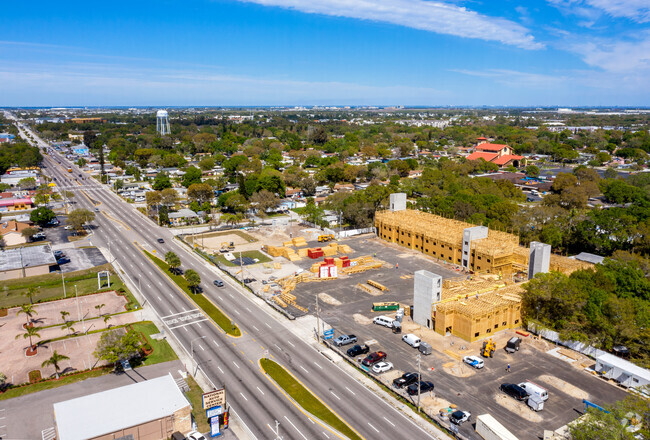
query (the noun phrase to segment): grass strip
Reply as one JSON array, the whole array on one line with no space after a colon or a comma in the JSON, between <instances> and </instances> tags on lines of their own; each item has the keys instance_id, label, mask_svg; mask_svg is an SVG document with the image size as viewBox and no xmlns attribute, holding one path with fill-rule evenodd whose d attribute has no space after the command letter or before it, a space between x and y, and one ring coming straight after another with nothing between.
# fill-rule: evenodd
<instances>
[{"instance_id":1,"label":"grass strip","mask_svg":"<svg viewBox=\"0 0 650 440\"><path fill-rule=\"evenodd\" d=\"M241 252L241 257L247 257L258 260L256 264L268 262L273 260L259 251L255 250ZM208 256L208 258L217 260L220 263L226 266L231 267L239 267L239 264L235 264L227 259L221 254L216 254L212 256ZM238 258L240 257L240 252L236 251L232 251L233 255Z\"/></svg>"},{"instance_id":2,"label":"grass strip","mask_svg":"<svg viewBox=\"0 0 650 440\"><path fill-rule=\"evenodd\" d=\"M90 378L101 376L110 372L113 371L113 366L105 366L89 371L68 375L62 376L57 380L45 381L19 387L11 388L0 394L0 400L5 400L45 390L56 388L78 382Z\"/></svg>"},{"instance_id":3,"label":"grass strip","mask_svg":"<svg viewBox=\"0 0 650 440\"><path fill-rule=\"evenodd\" d=\"M169 265L164 261L156 257L145 250L143 251L148 257L192 299L223 331L232 336L241 336L241 332L237 325L233 322L218 308L201 293L194 294L189 287L184 277L173 273L169 269Z\"/></svg>"},{"instance_id":4,"label":"grass strip","mask_svg":"<svg viewBox=\"0 0 650 440\"><path fill-rule=\"evenodd\" d=\"M362 440L360 436L338 417L326 406L299 382L286 370L281 366L275 362L266 358L259 360L262 368L287 394L305 410L329 425L352 440Z\"/></svg>"},{"instance_id":5,"label":"grass strip","mask_svg":"<svg viewBox=\"0 0 650 440\"><path fill-rule=\"evenodd\" d=\"M196 382L189 374L185 380L190 388L190 391L186 393L187 398L189 399L192 405L192 413L197 424L199 432L206 432L210 431L210 426L207 419L206 412L203 408L202 395L203 391Z\"/></svg>"}]
</instances>

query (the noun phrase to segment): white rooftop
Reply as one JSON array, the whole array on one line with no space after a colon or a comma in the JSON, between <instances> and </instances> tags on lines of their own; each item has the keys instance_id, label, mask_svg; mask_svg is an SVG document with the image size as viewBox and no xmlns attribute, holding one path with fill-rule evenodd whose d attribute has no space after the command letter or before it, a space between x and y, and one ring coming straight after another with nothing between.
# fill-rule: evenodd
<instances>
[{"instance_id":1,"label":"white rooftop","mask_svg":"<svg viewBox=\"0 0 650 440\"><path fill-rule=\"evenodd\" d=\"M59 440L81 440L93 438L117 431L121 429L138 425L154 420L169 416L175 412L190 405L188 401L178 387L171 374L133 384L53 404Z\"/></svg>"},{"instance_id":2,"label":"white rooftop","mask_svg":"<svg viewBox=\"0 0 650 440\"><path fill-rule=\"evenodd\" d=\"M596 357L597 361L605 364L620 368L629 374L643 379L650 382L650 370L640 367L626 360L611 354L606 353Z\"/></svg>"}]
</instances>

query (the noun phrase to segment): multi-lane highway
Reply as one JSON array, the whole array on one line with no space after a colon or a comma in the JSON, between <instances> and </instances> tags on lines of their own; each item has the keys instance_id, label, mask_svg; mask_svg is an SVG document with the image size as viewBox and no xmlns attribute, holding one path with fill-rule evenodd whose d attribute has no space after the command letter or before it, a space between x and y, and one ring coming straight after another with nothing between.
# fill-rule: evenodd
<instances>
[{"instance_id":1,"label":"multi-lane highway","mask_svg":"<svg viewBox=\"0 0 650 440\"><path fill-rule=\"evenodd\" d=\"M262 307L237 285L175 240L169 231L156 225L123 200L61 156L54 153L44 159L44 172L55 179L60 189L75 192L75 200L78 206L97 211L92 242L109 250L112 257L141 291L147 302L187 351L192 351L196 362L215 385L225 385L229 403L250 431L251 437L261 439L274 438L275 420L280 422L280 434L283 438L303 440L336 438L337 434L316 419L309 416L287 398L261 371L257 360L267 355L282 364L365 439L380 436L390 438L434 438L388 402L368 389L351 375L319 354L314 348L291 331L291 323L281 321ZM240 338L230 337L203 315L186 295L144 255L138 245L147 250L156 250L156 255L163 256L168 251L174 251L182 260L184 269L192 268L200 274L205 295L218 305L243 330ZM17 121L20 132L28 131L41 149L49 147L27 126ZM216 278L227 281L226 286L219 289L211 283ZM159 243L157 238L164 238L164 243Z\"/></svg>"}]
</instances>

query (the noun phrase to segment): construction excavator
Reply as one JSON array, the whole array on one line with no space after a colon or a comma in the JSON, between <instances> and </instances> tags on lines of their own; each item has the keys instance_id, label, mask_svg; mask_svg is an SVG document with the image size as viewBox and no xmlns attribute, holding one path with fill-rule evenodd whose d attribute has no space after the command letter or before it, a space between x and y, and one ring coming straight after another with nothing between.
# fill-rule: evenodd
<instances>
[{"instance_id":1,"label":"construction excavator","mask_svg":"<svg viewBox=\"0 0 650 440\"><path fill-rule=\"evenodd\" d=\"M483 345L481 351L481 355L484 357L488 358L492 358L496 349L496 345L492 338L489 339L483 342Z\"/></svg>"},{"instance_id":2,"label":"construction excavator","mask_svg":"<svg viewBox=\"0 0 650 440\"><path fill-rule=\"evenodd\" d=\"M235 249L234 242L223 242L221 245L221 247L220 252L223 253L229 252L234 250Z\"/></svg>"},{"instance_id":3,"label":"construction excavator","mask_svg":"<svg viewBox=\"0 0 650 440\"><path fill-rule=\"evenodd\" d=\"M318 238L318 242L327 242L335 239L334 235L332 234L328 234L324 235L320 235Z\"/></svg>"}]
</instances>

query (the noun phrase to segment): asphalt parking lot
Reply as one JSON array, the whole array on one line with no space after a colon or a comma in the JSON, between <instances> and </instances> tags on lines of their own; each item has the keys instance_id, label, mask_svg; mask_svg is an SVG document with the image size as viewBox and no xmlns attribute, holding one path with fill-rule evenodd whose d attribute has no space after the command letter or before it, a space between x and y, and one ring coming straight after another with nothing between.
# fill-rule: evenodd
<instances>
[{"instance_id":1,"label":"asphalt parking lot","mask_svg":"<svg viewBox=\"0 0 650 440\"><path fill-rule=\"evenodd\" d=\"M481 439L474 431L475 416L488 412L521 439L538 439L543 437L544 430L555 430L579 416L584 410L582 397L601 405L625 398L625 392L547 353L525 339L519 352L509 354L502 350L508 337L514 335L513 331L496 333L497 350L494 358L485 359L485 369L475 370L461 362L462 355L478 355L480 343L469 344L454 336L444 337L427 330L407 330L416 326L407 318L404 324L406 330L426 337L434 347L433 354L421 358L422 380L431 380L435 385L435 395L473 414L469 423L462 424L460 432L469 439ZM297 303L309 308L310 313L314 314L317 295L319 296L320 318L335 330L334 338L340 334L356 334L360 344L367 343L372 351L385 351L396 370L417 371L417 350L402 342L401 335L393 334L391 330L371 323L373 317L382 314L371 312L372 302L399 301L403 304L412 304L414 271L424 269L451 279L460 276L453 266L440 265L416 252L386 244L369 236L341 241L356 251L348 256L373 255L388 263L387 267L324 282L298 284L293 293L297 298ZM534 412L523 403L516 402L499 391L499 385L505 382L518 383L531 380L549 390L549 398L542 412ZM369 278L387 286L390 290L378 296L371 295L355 287L359 283L365 283ZM307 270L315 260L305 259L295 264ZM506 371L507 364L511 364L511 372Z\"/></svg>"},{"instance_id":2,"label":"asphalt parking lot","mask_svg":"<svg viewBox=\"0 0 650 440\"><path fill-rule=\"evenodd\" d=\"M62 272L66 273L81 270L88 269L93 267L102 265L107 263L107 261L102 254L100 250L94 247L88 247L86 248L66 248L62 250L70 260L70 262L59 266Z\"/></svg>"}]
</instances>

